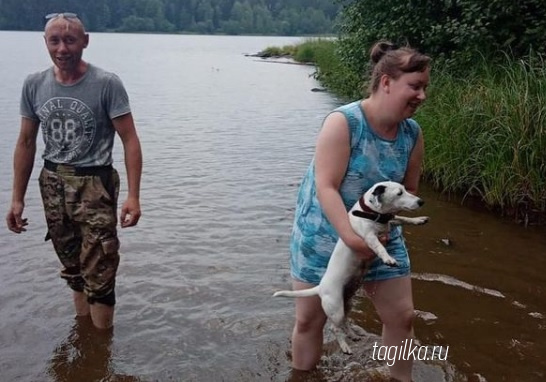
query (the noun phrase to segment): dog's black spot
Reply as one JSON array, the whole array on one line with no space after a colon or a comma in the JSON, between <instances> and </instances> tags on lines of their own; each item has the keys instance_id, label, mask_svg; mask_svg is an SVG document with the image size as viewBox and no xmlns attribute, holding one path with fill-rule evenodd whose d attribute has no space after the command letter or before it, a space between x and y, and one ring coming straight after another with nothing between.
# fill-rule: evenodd
<instances>
[{"instance_id":1,"label":"dog's black spot","mask_svg":"<svg viewBox=\"0 0 546 382\"><path fill-rule=\"evenodd\" d=\"M373 190L372 195L376 196L380 196L381 195L385 192L386 188L387 187L383 185L379 185Z\"/></svg>"}]
</instances>

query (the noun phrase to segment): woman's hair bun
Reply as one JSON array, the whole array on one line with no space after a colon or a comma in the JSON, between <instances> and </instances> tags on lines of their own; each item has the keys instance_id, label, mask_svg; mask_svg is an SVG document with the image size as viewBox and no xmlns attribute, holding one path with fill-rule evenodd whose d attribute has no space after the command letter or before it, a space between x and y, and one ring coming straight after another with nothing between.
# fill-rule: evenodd
<instances>
[{"instance_id":1,"label":"woman's hair bun","mask_svg":"<svg viewBox=\"0 0 546 382\"><path fill-rule=\"evenodd\" d=\"M398 49L397 45L387 40L381 40L374 44L374 45L371 50L370 54L371 60L373 64L377 64L380 60L387 52Z\"/></svg>"}]
</instances>

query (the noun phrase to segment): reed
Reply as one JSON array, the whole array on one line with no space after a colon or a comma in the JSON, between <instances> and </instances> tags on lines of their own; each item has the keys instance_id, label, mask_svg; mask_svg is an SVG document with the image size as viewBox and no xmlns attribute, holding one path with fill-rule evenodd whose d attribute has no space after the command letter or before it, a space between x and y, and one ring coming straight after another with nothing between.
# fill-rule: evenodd
<instances>
[{"instance_id":1,"label":"reed","mask_svg":"<svg viewBox=\"0 0 546 382\"><path fill-rule=\"evenodd\" d=\"M276 46L271 46L267 47L259 53L259 56L264 57L274 57L293 56L296 49L297 49L296 45L288 45L280 47Z\"/></svg>"},{"instance_id":2,"label":"reed","mask_svg":"<svg viewBox=\"0 0 546 382\"><path fill-rule=\"evenodd\" d=\"M361 74L353 71L340 59L337 50L339 47L336 39L319 39L311 45L314 51L314 56L316 67L315 78L334 95L336 95L342 102L357 99L362 97L361 86L362 81Z\"/></svg>"},{"instance_id":3,"label":"reed","mask_svg":"<svg viewBox=\"0 0 546 382\"><path fill-rule=\"evenodd\" d=\"M302 43L296 46L294 54L294 59L299 62L310 63L316 63L320 59L323 52L329 45L333 43L332 39L326 38L308 38Z\"/></svg>"},{"instance_id":4,"label":"reed","mask_svg":"<svg viewBox=\"0 0 546 382\"><path fill-rule=\"evenodd\" d=\"M427 150L424 170L425 176L441 189L477 196L483 199L488 206L500 208L503 213L527 218L529 213L546 211L546 88L546 68L543 61L534 56L524 60L514 60L507 56L504 64L492 67L483 58L466 78L456 78L447 73L435 71L429 93L429 98L416 117L423 126Z\"/></svg>"},{"instance_id":5,"label":"reed","mask_svg":"<svg viewBox=\"0 0 546 382\"><path fill-rule=\"evenodd\" d=\"M307 38L302 43L295 45L288 45L280 47L276 46L269 46L259 53L261 56L270 57L277 57L288 56L292 57L295 61L303 63L317 63L317 54L322 51L328 50L333 42L333 40L329 38Z\"/></svg>"}]
</instances>

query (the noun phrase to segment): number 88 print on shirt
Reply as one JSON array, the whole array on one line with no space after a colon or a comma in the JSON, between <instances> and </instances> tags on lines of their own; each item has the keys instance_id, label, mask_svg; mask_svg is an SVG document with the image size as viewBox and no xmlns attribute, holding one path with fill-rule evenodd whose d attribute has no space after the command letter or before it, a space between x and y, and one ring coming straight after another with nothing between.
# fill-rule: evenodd
<instances>
[{"instance_id":1,"label":"number 88 print on shirt","mask_svg":"<svg viewBox=\"0 0 546 382\"><path fill-rule=\"evenodd\" d=\"M74 84L65 85L56 81L53 68L27 76L23 88L20 111L22 116L40 122L45 145L43 158L52 162L84 167L89 166L104 166L112 163L112 149L115 133L111 120L130 112L129 99L122 83L117 75L103 70L89 64L85 75Z\"/></svg>"}]
</instances>

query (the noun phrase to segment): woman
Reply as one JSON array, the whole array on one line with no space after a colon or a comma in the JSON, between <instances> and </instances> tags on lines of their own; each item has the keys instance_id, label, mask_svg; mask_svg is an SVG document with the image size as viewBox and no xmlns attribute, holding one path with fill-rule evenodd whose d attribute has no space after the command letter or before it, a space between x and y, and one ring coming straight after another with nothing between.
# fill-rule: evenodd
<instances>
[{"instance_id":1,"label":"woman","mask_svg":"<svg viewBox=\"0 0 546 382\"><path fill-rule=\"evenodd\" d=\"M319 284L336 241L339 237L364 260L374 259L364 281L364 287L383 324L382 340L384 346L398 346L406 339L411 338L414 313L410 274L410 262L400 227L393 228L389 233L386 245L388 251L399 263L399 267L390 267L383 264L351 228L347 212L364 192L376 182L389 180L402 183L410 193L417 193L424 150L422 133L417 123L410 119L426 97L425 92L429 82L430 58L408 47L397 48L389 42L380 41L371 48L372 71L367 98L340 107L326 117L318 137L314 159L304 178L299 192L291 241L291 270L294 290L305 289ZM292 365L295 370L313 370L322 355L323 329L326 319L318 297L296 298L296 320L292 337ZM401 381L411 381L412 360L398 360L390 369L391 377Z\"/></svg>"}]
</instances>

